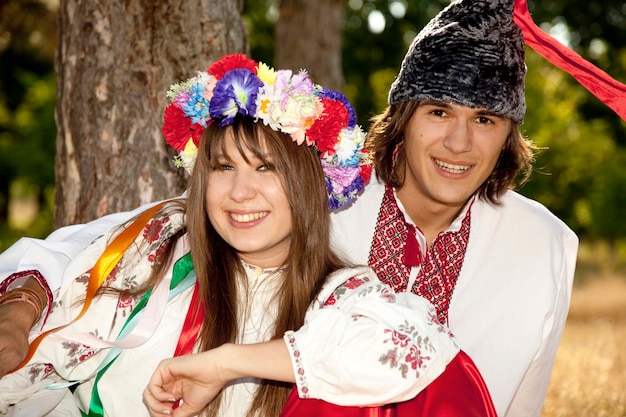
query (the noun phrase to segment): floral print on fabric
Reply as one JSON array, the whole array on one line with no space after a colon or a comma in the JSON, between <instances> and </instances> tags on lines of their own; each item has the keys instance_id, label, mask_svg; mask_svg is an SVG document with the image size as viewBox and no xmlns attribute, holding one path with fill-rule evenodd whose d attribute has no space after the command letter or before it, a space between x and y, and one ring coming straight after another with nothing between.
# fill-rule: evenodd
<instances>
[{"instance_id":1,"label":"floral print on fabric","mask_svg":"<svg viewBox=\"0 0 626 417\"><path fill-rule=\"evenodd\" d=\"M435 308L427 301L410 293L394 293L390 287L378 280L372 268L364 266L344 269L330 275L326 284L309 309L302 329L285 333L284 339L291 356L300 398L321 398L323 392L325 401L333 402L329 391L337 394L336 403L343 404L348 393L355 404L375 404L378 398L390 399L403 401L415 395L438 375L437 371L427 372L431 367L442 369L459 350L449 331L437 321ZM397 393L390 397L388 386L397 387Z\"/></svg>"},{"instance_id":2,"label":"floral print on fabric","mask_svg":"<svg viewBox=\"0 0 626 417\"><path fill-rule=\"evenodd\" d=\"M61 290L53 305L44 331L67 325L60 333L82 332L103 340L115 340L140 298L120 296L108 290L95 296L89 309L78 321L73 322L83 307L93 266L105 249L123 229L118 227L111 235L99 237L77 260L86 264L85 272L77 276L68 287ZM134 289L143 284L150 276L156 261L161 260L164 252L164 245L183 225L183 214L174 206L166 206L149 221L119 262L103 282L102 286L115 290L123 290ZM74 379L74 373L78 370L83 374L88 374L87 369L95 368L109 349L94 348L84 344L59 338L53 333L44 339L30 363L16 372L26 376L29 383L35 385L46 379L50 384L65 379ZM2 379L2 383L11 384L11 374ZM14 389L24 389L26 396L27 387L17 387ZM79 367L83 364L86 368L82 372Z\"/></svg>"}]
</instances>

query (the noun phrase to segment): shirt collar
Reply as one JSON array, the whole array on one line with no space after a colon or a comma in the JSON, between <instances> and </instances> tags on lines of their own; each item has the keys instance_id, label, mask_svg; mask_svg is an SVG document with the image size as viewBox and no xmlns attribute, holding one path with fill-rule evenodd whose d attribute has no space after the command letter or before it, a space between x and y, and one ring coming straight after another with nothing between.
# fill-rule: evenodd
<instances>
[{"instance_id":1,"label":"shirt collar","mask_svg":"<svg viewBox=\"0 0 626 417\"><path fill-rule=\"evenodd\" d=\"M457 232L461 229L463 221L466 217L471 217L471 212L470 210L474 202L477 197L476 193L469 198L467 202L457 216L452 222L449 227L445 229L442 233L451 232ZM421 239L424 239L423 235L420 229L415 224L408 214L403 205L401 201L397 195L397 190L393 187L393 192L394 198L399 209L404 216L405 220L408 224L412 225L420 232L417 237L422 245Z\"/></svg>"}]
</instances>

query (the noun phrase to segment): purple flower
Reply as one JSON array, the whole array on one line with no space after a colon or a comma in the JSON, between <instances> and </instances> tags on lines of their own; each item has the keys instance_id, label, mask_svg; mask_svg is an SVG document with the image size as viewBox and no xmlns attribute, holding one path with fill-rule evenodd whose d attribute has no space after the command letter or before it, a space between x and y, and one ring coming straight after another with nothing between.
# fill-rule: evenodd
<instances>
[{"instance_id":1,"label":"purple flower","mask_svg":"<svg viewBox=\"0 0 626 417\"><path fill-rule=\"evenodd\" d=\"M212 119L216 120L220 120L219 125L223 127L232 124L234 118L237 114L254 117L256 110L256 98L259 90L263 83L256 75L247 69L243 68L239 68L227 72L222 79L218 80L213 91L213 95L210 101L209 108L209 112Z\"/></svg>"}]
</instances>

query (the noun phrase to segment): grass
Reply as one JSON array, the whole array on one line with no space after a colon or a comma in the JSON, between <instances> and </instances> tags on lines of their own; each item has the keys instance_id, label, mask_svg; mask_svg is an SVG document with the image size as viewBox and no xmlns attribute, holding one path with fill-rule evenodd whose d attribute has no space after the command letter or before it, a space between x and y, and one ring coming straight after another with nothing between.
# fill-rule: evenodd
<instances>
[{"instance_id":1,"label":"grass","mask_svg":"<svg viewBox=\"0 0 626 417\"><path fill-rule=\"evenodd\" d=\"M556 360L543 410L542 417L626 417L626 274L623 270L622 256L615 256L615 250L607 251L605 247L592 247L588 245L582 245L579 257L579 271L576 276L570 311Z\"/></svg>"}]
</instances>

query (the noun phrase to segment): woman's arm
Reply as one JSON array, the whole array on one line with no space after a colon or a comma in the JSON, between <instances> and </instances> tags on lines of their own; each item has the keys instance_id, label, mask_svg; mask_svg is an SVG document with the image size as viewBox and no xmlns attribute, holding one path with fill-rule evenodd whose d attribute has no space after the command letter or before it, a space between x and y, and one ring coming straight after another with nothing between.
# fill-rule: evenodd
<instances>
[{"instance_id":1,"label":"woman's arm","mask_svg":"<svg viewBox=\"0 0 626 417\"><path fill-rule=\"evenodd\" d=\"M416 396L441 374L449 363L458 353L459 349L448 329L437 322L435 309L427 300L410 293L395 293L378 279L370 268L362 267L342 270L332 275L312 307L307 313L304 326L296 331L285 334L284 338L290 352L300 398L313 398L344 406L374 406L407 400Z\"/></svg>"},{"instance_id":2,"label":"woman's arm","mask_svg":"<svg viewBox=\"0 0 626 417\"><path fill-rule=\"evenodd\" d=\"M10 290L0 298L0 378L19 365L26 356L29 344L28 339L29 332L33 325L39 321L42 312L47 306L47 294L45 290L34 277L29 277L20 288Z\"/></svg>"},{"instance_id":3,"label":"woman's arm","mask_svg":"<svg viewBox=\"0 0 626 417\"><path fill-rule=\"evenodd\" d=\"M252 377L287 382L295 382L294 375L289 352L283 340L278 339L263 343L242 345L229 343L205 352L168 359L161 361L142 396L152 416L170 415L179 416L191 416L200 412L220 391L229 381L245 377Z\"/></svg>"}]
</instances>

